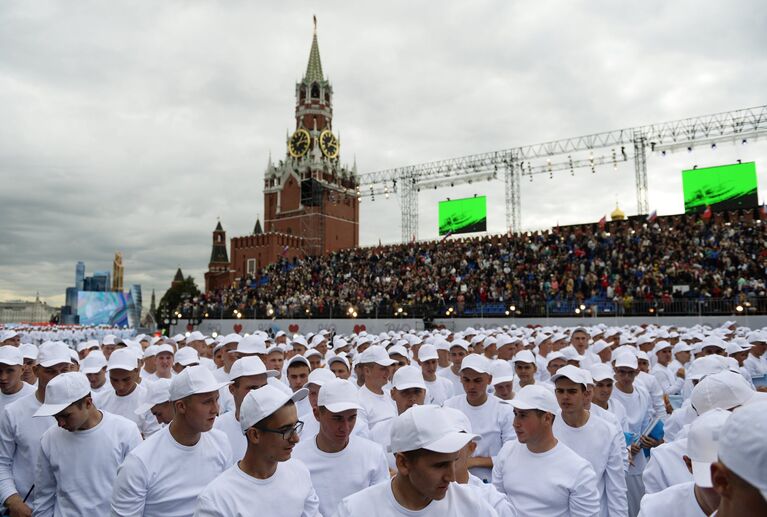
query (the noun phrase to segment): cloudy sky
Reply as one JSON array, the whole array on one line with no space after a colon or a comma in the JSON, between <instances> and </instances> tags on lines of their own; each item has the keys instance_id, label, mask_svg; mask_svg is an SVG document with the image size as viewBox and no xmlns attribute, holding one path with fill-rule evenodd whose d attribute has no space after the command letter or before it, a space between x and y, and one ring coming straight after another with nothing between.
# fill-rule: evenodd
<instances>
[{"instance_id":1,"label":"cloudy sky","mask_svg":"<svg viewBox=\"0 0 767 517\"><path fill-rule=\"evenodd\" d=\"M317 15L323 68L335 88L335 129L341 133L341 160L351 163L355 156L361 172L760 105L767 103L767 4L760 0L719 2L649 0L645 2L476 0L472 1L314 2L191 1L153 0L67 1L5 0L0 7L0 300L40 297L61 305L65 288L73 284L75 262L84 260L88 271L110 269L115 250L124 252L125 284L141 283L147 300L152 287L164 293L178 265L201 284L210 254L211 233L219 216L229 236L249 233L262 210L263 173L270 150L276 159L285 155L285 133L293 128L294 86L305 70L311 41L313 13ZM522 227L531 229L598 220L618 203L630 215L636 213L632 162L599 168L522 181ZM757 161L761 200L767 193L767 145L767 140L649 157L650 206L661 214L683 212L680 169L742 161ZM501 181L421 193L419 238L436 238L437 200L475 194L488 195L490 232L505 231L503 185ZM396 242L400 239L400 204L396 198L362 202L361 243Z\"/></svg>"}]
</instances>

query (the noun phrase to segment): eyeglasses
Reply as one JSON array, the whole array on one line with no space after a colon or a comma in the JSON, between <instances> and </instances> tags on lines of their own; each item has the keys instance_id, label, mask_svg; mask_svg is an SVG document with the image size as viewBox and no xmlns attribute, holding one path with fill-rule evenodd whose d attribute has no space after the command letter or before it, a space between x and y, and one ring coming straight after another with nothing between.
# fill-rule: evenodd
<instances>
[{"instance_id":1,"label":"eyeglasses","mask_svg":"<svg viewBox=\"0 0 767 517\"><path fill-rule=\"evenodd\" d=\"M260 427L253 426L258 430L281 435L283 439L287 441L297 435L300 435L304 426L304 422L299 420L296 424L289 428L277 429L271 429Z\"/></svg>"}]
</instances>

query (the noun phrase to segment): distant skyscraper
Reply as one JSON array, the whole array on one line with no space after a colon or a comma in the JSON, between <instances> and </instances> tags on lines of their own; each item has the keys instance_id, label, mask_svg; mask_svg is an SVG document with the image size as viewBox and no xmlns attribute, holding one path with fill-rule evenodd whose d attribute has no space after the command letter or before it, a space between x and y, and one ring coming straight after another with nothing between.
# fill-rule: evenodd
<instances>
[{"instance_id":1,"label":"distant skyscraper","mask_svg":"<svg viewBox=\"0 0 767 517\"><path fill-rule=\"evenodd\" d=\"M75 287L78 291L82 291L84 288L85 269L85 265L83 261L78 261L76 265Z\"/></svg>"},{"instance_id":2,"label":"distant skyscraper","mask_svg":"<svg viewBox=\"0 0 767 517\"><path fill-rule=\"evenodd\" d=\"M92 276L85 279L84 284L84 291L108 291L111 287L111 273L104 271L99 272L94 272Z\"/></svg>"},{"instance_id":3,"label":"distant skyscraper","mask_svg":"<svg viewBox=\"0 0 767 517\"><path fill-rule=\"evenodd\" d=\"M140 326L142 307L142 294L141 285L135 284L130 287L130 292L133 305L133 322L134 320L133 326Z\"/></svg>"},{"instance_id":4,"label":"distant skyscraper","mask_svg":"<svg viewBox=\"0 0 767 517\"><path fill-rule=\"evenodd\" d=\"M124 269L122 259L122 252L116 252L113 263L112 291L122 292L123 288L123 277Z\"/></svg>"},{"instance_id":5,"label":"distant skyscraper","mask_svg":"<svg viewBox=\"0 0 767 517\"><path fill-rule=\"evenodd\" d=\"M66 306L70 307L70 314L75 315L77 314L78 302L78 289L75 287L67 287L65 292L65 296Z\"/></svg>"}]
</instances>

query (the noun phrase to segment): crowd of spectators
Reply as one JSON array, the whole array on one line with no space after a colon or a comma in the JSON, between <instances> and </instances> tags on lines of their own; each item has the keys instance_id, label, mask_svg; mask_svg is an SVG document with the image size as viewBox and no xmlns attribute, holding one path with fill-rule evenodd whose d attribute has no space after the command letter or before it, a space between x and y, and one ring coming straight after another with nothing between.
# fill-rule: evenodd
<instances>
[{"instance_id":1,"label":"crowd of spectators","mask_svg":"<svg viewBox=\"0 0 767 517\"><path fill-rule=\"evenodd\" d=\"M344 317L356 313L360 317L461 315L482 306L503 313L511 307L521 315L531 311L607 303L623 314L630 314L635 307L679 302L721 300L755 307L764 302L767 273L767 221L761 221L759 210L722 213L707 221L697 214L660 217L649 223L644 217L610 222L602 228L597 224L577 225L515 235L493 235L351 249L291 262L283 261L269 266L231 288L210 292L183 302L179 309L185 317L249 317Z\"/></svg>"}]
</instances>

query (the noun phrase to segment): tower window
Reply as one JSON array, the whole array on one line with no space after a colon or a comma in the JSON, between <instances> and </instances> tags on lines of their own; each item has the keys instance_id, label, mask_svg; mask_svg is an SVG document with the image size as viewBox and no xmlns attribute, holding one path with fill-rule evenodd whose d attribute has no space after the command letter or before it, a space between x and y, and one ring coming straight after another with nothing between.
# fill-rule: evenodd
<instances>
[{"instance_id":1,"label":"tower window","mask_svg":"<svg viewBox=\"0 0 767 517\"><path fill-rule=\"evenodd\" d=\"M314 99L319 99L320 95L320 89L318 84L317 83L313 83L311 89L311 97Z\"/></svg>"},{"instance_id":2,"label":"tower window","mask_svg":"<svg viewBox=\"0 0 767 517\"><path fill-rule=\"evenodd\" d=\"M306 97L306 90L305 88L301 88L300 91L300 95L299 97L302 102Z\"/></svg>"}]
</instances>

